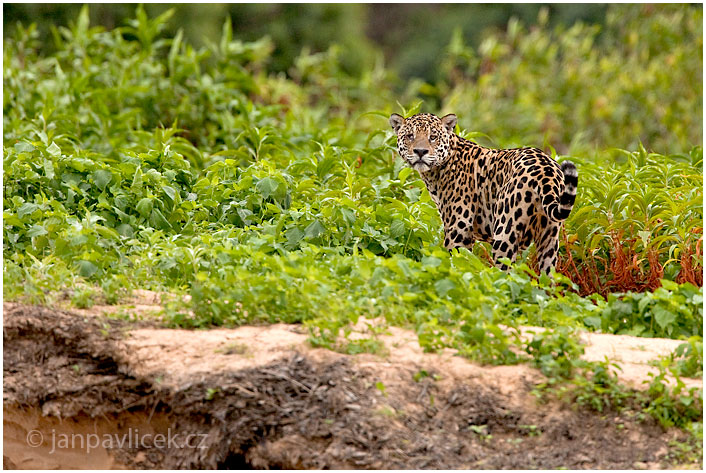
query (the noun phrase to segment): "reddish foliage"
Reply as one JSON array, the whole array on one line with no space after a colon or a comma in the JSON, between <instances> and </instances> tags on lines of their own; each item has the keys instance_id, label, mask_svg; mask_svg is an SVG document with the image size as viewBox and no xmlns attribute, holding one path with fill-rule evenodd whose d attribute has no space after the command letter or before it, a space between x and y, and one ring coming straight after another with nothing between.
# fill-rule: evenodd
<instances>
[{"instance_id":1,"label":"reddish foliage","mask_svg":"<svg viewBox=\"0 0 706 473\"><path fill-rule=\"evenodd\" d=\"M644 259L632 249L636 239L623 239L623 234L618 232L609 233L611 241L611 251L607 261L597 255L584 261L578 261L574 259L569 240L565 232L563 236L566 253L559 255L556 270L571 279L579 288L579 294L583 296L598 293L605 297L611 292L632 292L653 291L661 286L660 280L664 277L664 268L659 259L659 254L656 248L649 248L647 254L647 271L640 264ZM689 282L699 287L703 287L703 236L694 244L687 244L681 254L680 261L681 269L676 279L678 283ZM604 271L599 271L599 261Z\"/></svg>"},{"instance_id":2,"label":"reddish foliage","mask_svg":"<svg viewBox=\"0 0 706 473\"><path fill-rule=\"evenodd\" d=\"M681 269L675 281L681 283L688 282L699 287L703 287L703 236L696 241L695 245L687 244L681 255L680 260ZM701 233L702 229L698 229L698 232Z\"/></svg>"},{"instance_id":3,"label":"reddish foliage","mask_svg":"<svg viewBox=\"0 0 706 473\"><path fill-rule=\"evenodd\" d=\"M660 281L664 275L664 270L663 266L659 262L659 256L657 250L651 247L648 251L648 258L649 266L650 270L647 279L647 285L649 290L653 291L661 285Z\"/></svg>"}]
</instances>

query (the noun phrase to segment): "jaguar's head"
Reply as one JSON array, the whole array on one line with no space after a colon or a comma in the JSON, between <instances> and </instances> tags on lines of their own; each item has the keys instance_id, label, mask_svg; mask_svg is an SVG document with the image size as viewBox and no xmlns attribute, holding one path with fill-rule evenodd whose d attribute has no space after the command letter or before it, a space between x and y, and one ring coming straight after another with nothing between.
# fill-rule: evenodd
<instances>
[{"instance_id":1,"label":"jaguar's head","mask_svg":"<svg viewBox=\"0 0 706 473\"><path fill-rule=\"evenodd\" d=\"M453 113L440 118L432 114L420 113L405 119L397 114L392 114L389 121L397 136L399 154L412 168L422 173L428 172L435 167L443 166L450 158L455 126L457 122L457 118Z\"/></svg>"}]
</instances>

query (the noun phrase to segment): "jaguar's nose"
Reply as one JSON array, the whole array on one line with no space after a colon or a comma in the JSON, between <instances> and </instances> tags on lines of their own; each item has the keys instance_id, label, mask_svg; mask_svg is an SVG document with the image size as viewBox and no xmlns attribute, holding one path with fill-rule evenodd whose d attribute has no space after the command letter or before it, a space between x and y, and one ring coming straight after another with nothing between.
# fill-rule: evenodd
<instances>
[{"instance_id":1,"label":"jaguar's nose","mask_svg":"<svg viewBox=\"0 0 706 473\"><path fill-rule=\"evenodd\" d=\"M421 159L422 158L429 153L429 150L425 148L416 148L412 151Z\"/></svg>"}]
</instances>

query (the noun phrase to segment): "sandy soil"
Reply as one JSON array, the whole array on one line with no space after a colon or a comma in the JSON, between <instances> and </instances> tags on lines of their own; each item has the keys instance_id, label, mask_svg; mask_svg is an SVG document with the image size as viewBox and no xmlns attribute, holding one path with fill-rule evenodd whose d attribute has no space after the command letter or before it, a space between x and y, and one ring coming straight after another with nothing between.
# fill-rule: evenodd
<instances>
[{"instance_id":1,"label":"sandy soil","mask_svg":"<svg viewBox=\"0 0 706 473\"><path fill-rule=\"evenodd\" d=\"M183 372L184 368L177 357L173 357L175 347L186 350L190 355L188 373L226 368L235 369L271 362L289 349L312 350L306 343L306 332L301 325L276 324L268 326L247 326L234 329L213 329L206 331L193 331L150 328L130 331L135 343L128 342L139 353L144 354L146 366L152 364L156 371L161 367L172 373ZM602 361L608 358L619 367L618 375L622 382L637 389L645 388L645 382L650 380L649 373L657 371L649 363L674 351L682 342L677 340L648 338L584 332L581 336L586 349L583 358L589 361ZM509 378L527 375L526 366L510 366L495 368L479 367L457 357L452 349L438 354L425 354L418 345L416 335L411 331L390 327L382 337L388 349L387 359L392 363L424 362L436 364L441 360L448 370L461 370L459 376L466 370L486 372L495 369L508 372ZM145 290L136 290L125 304L120 306L96 305L89 309L71 309L75 314L101 316L123 312L132 314L136 319L152 317L162 311L161 294ZM256 346L256 350L245 357L239 366L233 366L232 346L244 345L246 349L253 341ZM355 331L363 337L369 337L372 328L379 324L374 320L368 320L361 317ZM702 379L683 379L687 387L702 387ZM543 331L538 327L523 327L523 334L529 337L533 333ZM212 347L212 353L204 354L203 346ZM189 296L183 296L188 302Z\"/></svg>"},{"instance_id":2,"label":"sandy soil","mask_svg":"<svg viewBox=\"0 0 706 473\"><path fill-rule=\"evenodd\" d=\"M366 354L352 356L309 347L302 326L282 324L196 331L161 329L149 323L135 323L103 318L104 311L116 312L115 306L72 312L4 303L4 465L9 468L519 468L659 468L667 465L668 442L684 436L677 430L665 431L652 422L638 423L629 416L573 409L559 402L540 404L530 391L544 377L527 365L491 367L476 365L448 350L438 354L423 353L413 332L391 327L384 336L385 356ZM620 379L639 389L653 369L648 362L673 351L680 342L585 333L586 359L602 360L607 356L621 367ZM146 317L160 309L159 296L142 290L122 310ZM156 444L156 435L200 436L199 448ZM63 437L70 434L111 439L92 449L85 445L57 445ZM128 447L116 444L121 435L148 436L149 442ZM376 321L361 320L357 328L363 332ZM42 436L37 446L30 445L30 435ZM702 387L702 380L688 380L689 385Z\"/></svg>"}]
</instances>

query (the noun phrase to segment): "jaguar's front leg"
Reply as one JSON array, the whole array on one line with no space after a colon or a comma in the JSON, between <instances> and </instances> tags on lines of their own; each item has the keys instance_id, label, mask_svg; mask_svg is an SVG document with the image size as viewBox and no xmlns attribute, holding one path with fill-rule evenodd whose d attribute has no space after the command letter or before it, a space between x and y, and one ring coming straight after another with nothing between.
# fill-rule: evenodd
<instances>
[{"instance_id":1,"label":"jaguar's front leg","mask_svg":"<svg viewBox=\"0 0 706 473\"><path fill-rule=\"evenodd\" d=\"M464 247L470 249L472 249L475 240L470 236L470 230L467 228L461 228L458 226L445 226L444 233L445 233L444 242L444 247L450 251L456 248Z\"/></svg>"}]
</instances>

